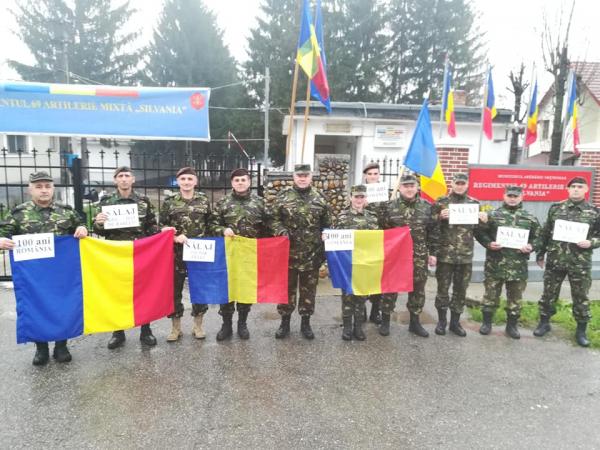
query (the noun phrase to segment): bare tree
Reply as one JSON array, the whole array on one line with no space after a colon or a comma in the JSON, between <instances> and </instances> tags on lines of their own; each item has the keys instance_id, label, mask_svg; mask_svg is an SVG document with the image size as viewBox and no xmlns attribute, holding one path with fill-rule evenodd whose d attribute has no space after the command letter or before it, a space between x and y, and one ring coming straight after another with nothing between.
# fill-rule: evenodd
<instances>
[{"instance_id":1,"label":"bare tree","mask_svg":"<svg viewBox=\"0 0 600 450\"><path fill-rule=\"evenodd\" d=\"M509 160L509 164L517 164L519 157L519 149L518 144L519 136L522 132L522 128L521 125L527 112L521 117L521 107L523 94L529 85L524 79L525 67L524 63L522 62L517 73L516 73L511 70L509 77L512 87L507 90L514 94L515 101L514 106L514 121L520 126L513 127L511 140Z\"/></svg>"}]
</instances>

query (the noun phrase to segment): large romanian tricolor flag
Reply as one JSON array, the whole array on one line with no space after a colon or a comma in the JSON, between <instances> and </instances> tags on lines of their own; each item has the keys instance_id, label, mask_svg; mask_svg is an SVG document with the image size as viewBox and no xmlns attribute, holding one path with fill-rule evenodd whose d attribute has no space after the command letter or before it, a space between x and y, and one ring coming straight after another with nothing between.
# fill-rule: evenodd
<instances>
[{"instance_id":1,"label":"large romanian tricolor flag","mask_svg":"<svg viewBox=\"0 0 600 450\"><path fill-rule=\"evenodd\" d=\"M538 116L537 93L537 81L536 79L532 92L529 105L527 119L527 124L525 142L525 146L528 146L534 143L537 139L537 126Z\"/></svg>"},{"instance_id":2,"label":"large romanian tricolor flag","mask_svg":"<svg viewBox=\"0 0 600 450\"><path fill-rule=\"evenodd\" d=\"M492 123L497 114L497 111L495 105L495 99L492 75L491 67L488 73L487 81L486 96L483 111L483 132L490 141L493 137L493 130Z\"/></svg>"},{"instance_id":3,"label":"large romanian tricolor flag","mask_svg":"<svg viewBox=\"0 0 600 450\"><path fill-rule=\"evenodd\" d=\"M345 250L326 251L328 266L333 286L341 289L344 293L362 296L383 293L412 292L413 288L413 245L409 227L400 227L386 230L342 230L351 234L349 249Z\"/></svg>"},{"instance_id":4,"label":"large romanian tricolor flag","mask_svg":"<svg viewBox=\"0 0 600 450\"><path fill-rule=\"evenodd\" d=\"M452 137L456 137L456 125L454 107L454 99L453 94L454 90L452 87L452 74L449 67L449 64L446 64L445 71L445 82L443 96L442 108L444 119L447 125L447 129L448 135Z\"/></svg>"},{"instance_id":5,"label":"large romanian tricolor flag","mask_svg":"<svg viewBox=\"0 0 600 450\"><path fill-rule=\"evenodd\" d=\"M331 112L330 97L329 99L330 92L327 78L326 67L326 59L323 35L323 22L321 8L321 0L317 1L315 16L315 30L320 58L319 69L315 75L311 80L311 96L321 102L326 108L328 112Z\"/></svg>"},{"instance_id":6,"label":"large romanian tricolor flag","mask_svg":"<svg viewBox=\"0 0 600 450\"><path fill-rule=\"evenodd\" d=\"M446 194L447 188L444 176L434 143L428 107L428 101L425 100L421 109L413 135L405 158L404 165L411 170L421 175L421 191L426 199L430 201L434 201L441 196Z\"/></svg>"},{"instance_id":7,"label":"large romanian tricolor flag","mask_svg":"<svg viewBox=\"0 0 600 450\"><path fill-rule=\"evenodd\" d=\"M54 341L69 339L83 334L121 330L149 323L173 312L173 232L169 231L134 241L107 241L88 237L80 240L67 236L54 237L55 257L20 261L15 261L11 251L11 265L17 303L17 343Z\"/></svg>"},{"instance_id":8,"label":"large romanian tricolor flag","mask_svg":"<svg viewBox=\"0 0 600 450\"><path fill-rule=\"evenodd\" d=\"M578 125L578 116L577 93L577 86L575 73L572 71L570 75L570 85L568 91L567 113L566 122L570 126L573 137L573 153L577 156L581 155L578 147L580 143L580 139Z\"/></svg>"},{"instance_id":9,"label":"large romanian tricolor flag","mask_svg":"<svg viewBox=\"0 0 600 450\"><path fill-rule=\"evenodd\" d=\"M194 239L193 241L208 241L214 249L214 257L210 262L186 261L188 276L191 302L199 304L222 304L234 301L241 303L287 303L289 246L289 238L279 237L255 239L236 236L234 237L225 237Z\"/></svg>"}]
</instances>

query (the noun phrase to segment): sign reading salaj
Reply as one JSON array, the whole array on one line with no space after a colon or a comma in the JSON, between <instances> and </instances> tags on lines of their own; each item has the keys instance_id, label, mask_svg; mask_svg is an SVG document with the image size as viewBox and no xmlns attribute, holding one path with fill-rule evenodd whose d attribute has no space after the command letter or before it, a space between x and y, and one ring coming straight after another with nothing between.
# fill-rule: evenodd
<instances>
[{"instance_id":1,"label":"sign reading salaj","mask_svg":"<svg viewBox=\"0 0 600 450\"><path fill-rule=\"evenodd\" d=\"M52 84L20 82L0 83L0 133L40 135L115 137L142 139L157 139L209 141L209 106L210 88L161 88Z\"/></svg>"},{"instance_id":2,"label":"sign reading salaj","mask_svg":"<svg viewBox=\"0 0 600 450\"><path fill-rule=\"evenodd\" d=\"M523 188L524 201L554 202L565 200L568 196L566 188L567 183L574 177L582 177L587 180L590 190L586 197L589 201L589 196L592 189L592 180L593 172L591 168L578 168L573 170L541 168L470 167L469 172L469 195L480 200L495 200L499 201L503 199L504 190L507 185L517 185Z\"/></svg>"}]
</instances>

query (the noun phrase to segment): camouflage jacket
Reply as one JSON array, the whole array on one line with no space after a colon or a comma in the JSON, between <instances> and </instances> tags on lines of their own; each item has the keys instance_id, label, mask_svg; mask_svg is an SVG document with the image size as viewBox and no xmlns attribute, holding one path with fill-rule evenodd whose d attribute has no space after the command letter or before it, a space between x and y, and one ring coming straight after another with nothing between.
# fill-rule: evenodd
<instances>
[{"instance_id":1,"label":"camouflage jacket","mask_svg":"<svg viewBox=\"0 0 600 450\"><path fill-rule=\"evenodd\" d=\"M439 252L440 229L438 221L434 220L432 214L432 208L429 203L417 196L412 202L401 197L389 201L386 205L382 223L384 229L405 226L409 226L413 243L413 249L414 259L427 259L428 255L437 256Z\"/></svg>"},{"instance_id":2,"label":"camouflage jacket","mask_svg":"<svg viewBox=\"0 0 600 450\"><path fill-rule=\"evenodd\" d=\"M126 198L120 196L117 190L115 192L102 198L96 207L96 211L94 215L96 215L102 211L102 206L130 204L137 204L140 225L135 227L105 230L103 224L97 224L94 219L93 230L98 235L103 236L107 239L121 241L128 240L132 240L156 234L159 230L154 208L147 197L139 195L133 190L131 196Z\"/></svg>"},{"instance_id":3,"label":"camouflage jacket","mask_svg":"<svg viewBox=\"0 0 600 450\"><path fill-rule=\"evenodd\" d=\"M52 202L48 207L41 207L37 205L32 201L28 201L17 206L0 222L0 236L5 237L22 234L49 233L56 235L73 235L77 227L83 225L81 218L70 206Z\"/></svg>"},{"instance_id":4,"label":"camouflage jacket","mask_svg":"<svg viewBox=\"0 0 600 450\"><path fill-rule=\"evenodd\" d=\"M351 207L346 210L342 211L335 222L334 228L341 229L370 230L375 230L379 229L379 222L375 213L366 209L360 212Z\"/></svg>"},{"instance_id":5,"label":"camouflage jacket","mask_svg":"<svg viewBox=\"0 0 600 450\"><path fill-rule=\"evenodd\" d=\"M546 222L539 236L536 247L538 260L542 260L547 252L548 263L563 268L575 268L590 269L593 249L600 248L600 211L590 204L584 201L576 203L571 200L566 200L562 202L553 204L549 210ZM554 225L557 219L590 224L587 238L592 242L591 248L585 249L578 247L577 244L552 240Z\"/></svg>"},{"instance_id":6,"label":"camouflage jacket","mask_svg":"<svg viewBox=\"0 0 600 450\"><path fill-rule=\"evenodd\" d=\"M440 219L440 213L443 209L447 209L449 204L472 203L480 203L466 194L461 195L450 193L449 195L438 198L432 207L432 215L440 224L440 249L438 255L438 261L446 263L457 264L466 264L472 262L474 245L474 229L479 225L449 225L449 221Z\"/></svg>"},{"instance_id":7,"label":"camouflage jacket","mask_svg":"<svg viewBox=\"0 0 600 450\"><path fill-rule=\"evenodd\" d=\"M528 262L530 254L521 252L517 249L505 248L498 250L490 250L489 245L496 241L497 231L500 226L525 229L529 230L528 242L533 246L540 230L540 224L534 215L523 209L522 204L514 207L505 204L488 214L488 223L482 225L475 230L475 237L480 244L487 249L484 273L486 277L497 280L507 280L512 281L528 279Z\"/></svg>"},{"instance_id":8,"label":"camouflage jacket","mask_svg":"<svg viewBox=\"0 0 600 450\"><path fill-rule=\"evenodd\" d=\"M272 225L271 227L275 235L288 234L290 241L290 257L289 268L301 270L310 270L318 268L324 262L324 248L321 236L323 229L331 227L331 216L330 209L324 197L313 186L303 190L293 187L281 191L275 200L271 211Z\"/></svg>"},{"instance_id":9,"label":"camouflage jacket","mask_svg":"<svg viewBox=\"0 0 600 450\"><path fill-rule=\"evenodd\" d=\"M235 234L245 237L251 238L268 237L268 229L269 221L265 207L264 200L251 192L246 195L239 195L232 191L218 202L215 208L214 214L215 218L214 233L221 236L226 228L231 228Z\"/></svg>"},{"instance_id":10,"label":"camouflage jacket","mask_svg":"<svg viewBox=\"0 0 600 450\"><path fill-rule=\"evenodd\" d=\"M160 225L175 227L177 236L183 234L189 238L203 237L211 235L214 222L208 197L202 192L195 191L192 199L184 199L179 192L167 198L163 204L160 213Z\"/></svg>"}]
</instances>

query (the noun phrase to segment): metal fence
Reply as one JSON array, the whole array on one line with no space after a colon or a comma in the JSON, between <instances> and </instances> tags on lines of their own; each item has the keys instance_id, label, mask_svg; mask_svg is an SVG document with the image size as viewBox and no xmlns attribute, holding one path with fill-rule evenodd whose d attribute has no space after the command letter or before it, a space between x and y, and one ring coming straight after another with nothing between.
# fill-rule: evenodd
<instances>
[{"instance_id":1,"label":"metal fence","mask_svg":"<svg viewBox=\"0 0 600 450\"><path fill-rule=\"evenodd\" d=\"M393 190L394 187L403 162L401 158L385 158L381 159L371 159L367 162L372 163L378 163L380 167L380 181L386 183L387 183L389 191Z\"/></svg>"}]
</instances>

